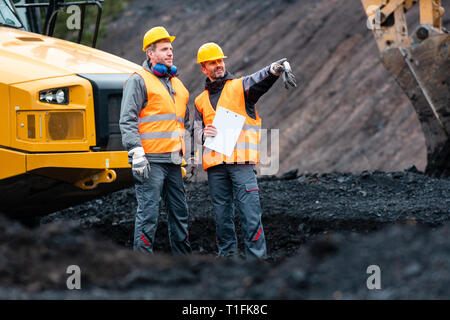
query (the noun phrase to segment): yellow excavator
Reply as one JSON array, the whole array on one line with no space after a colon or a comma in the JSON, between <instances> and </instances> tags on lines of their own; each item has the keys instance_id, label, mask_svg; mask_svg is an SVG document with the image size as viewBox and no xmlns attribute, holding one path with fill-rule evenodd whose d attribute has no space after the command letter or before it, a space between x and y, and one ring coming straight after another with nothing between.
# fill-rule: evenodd
<instances>
[{"instance_id":1,"label":"yellow excavator","mask_svg":"<svg viewBox=\"0 0 450 320\"><path fill-rule=\"evenodd\" d=\"M450 36L448 32L442 25L444 10L440 0L362 0L363 7L368 17L367 26L372 29L379 49L382 63L391 74L410 100L418 116L426 142L427 150L427 162L426 173L432 176L450 177ZM420 13L420 24L409 34L406 16L407 12L418 5Z\"/></svg>"},{"instance_id":2,"label":"yellow excavator","mask_svg":"<svg viewBox=\"0 0 450 320\"><path fill-rule=\"evenodd\" d=\"M127 153L123 148L118 124L123 86L126 79L140 67L124 59L81 44L52 37L58 12L72 5L81 6L81 12L85 12L85 6L97 6L97 21L94 32L93 47L97 38L102 7L100 1L84 1L68 2L52 0L45 3L32 0L22 1L0 0L0 211L17 218L40 216L128 186L133 184ZM79 40L83 31L81 26Z\"/></svg>"},{"instance_id":3,"label":"yellow excavator","mask_svg":"<svg viewBox=\"0 0 450 320\"><path fill-rule=\"evenodd\" d=\"M43 215L134 185L127 154L122 145L119 124L120 108L124 83L132 73L138 70L140 66L121 58L81 44L86 6L94 6L97 11L92 47L96 46L103 1L78 1L66 2L58 0L50 0L45 3L34 0L0 0L0 211L20 220ZM53 38L58 13L70 6L78 6L81 18L77 43Z\"/></svg>"}]
</instances>

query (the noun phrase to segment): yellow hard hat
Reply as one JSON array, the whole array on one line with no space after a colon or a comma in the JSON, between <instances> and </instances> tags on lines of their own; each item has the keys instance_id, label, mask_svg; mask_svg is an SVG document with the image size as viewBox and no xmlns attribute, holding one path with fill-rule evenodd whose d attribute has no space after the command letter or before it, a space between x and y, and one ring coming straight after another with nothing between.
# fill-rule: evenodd
<instances>
[{"instance_id":1,"label":"yellow hard hat","mask_svg":"<svg viewBox=\"0 0 450 320\"><path fill-rule=\"evenodd\" d=\"M143 51L145 52L146 48L153 43L159 40L166 39L168 39L172 43L175 38L175 36L170 36L166 29L163 27L159 26L153 28L146 32L143 39Z\"/></svg>"},{"instance_id":2,"label":"yellow hard hat","mask_svg":"<svg viewBox=\"0 0 450 320\"><path fill-rule=\"evenodd\" d=\"M206 61L210 61L225 58L227 58L224 54L220 46L215 43L211 42L202 45L198 50L197 59L197 63L201 63Z\"/></svg>"}]
</instances>

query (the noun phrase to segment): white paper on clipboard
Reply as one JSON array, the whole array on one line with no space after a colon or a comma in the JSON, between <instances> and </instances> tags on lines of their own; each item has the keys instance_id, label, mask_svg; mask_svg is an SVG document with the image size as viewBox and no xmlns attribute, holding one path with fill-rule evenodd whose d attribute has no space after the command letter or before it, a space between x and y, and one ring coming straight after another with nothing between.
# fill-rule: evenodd
<instances>
[{"instance_id":1,"label":"white paper on clipboard","mask_svg":"<svg viewBox=\"0 0 450 320\"><path fill-rule=\"evenodd\" d=\"M217 108L215 117L212 124L217 130L217 135L214 137L208 137L205 139L204 146L208 148L221 153L227 156L231 155L233 151L243 126L245 119L245 117L241 115L220 106L217 107Z\"/></svg>"}]
</instances>

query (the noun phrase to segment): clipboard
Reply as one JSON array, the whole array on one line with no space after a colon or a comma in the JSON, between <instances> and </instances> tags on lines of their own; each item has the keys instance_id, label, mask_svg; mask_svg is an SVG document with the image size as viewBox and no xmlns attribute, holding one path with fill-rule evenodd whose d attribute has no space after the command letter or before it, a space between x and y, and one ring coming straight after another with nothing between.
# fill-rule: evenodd
<instances>
[{"instance_id":1,"label":"clipboard","mask_svg":"<svg viewBox=\"0 0 450 320\"><path fill-rule=\"evenodd\" d=\"M212 124L217 130L217 135L214 137L208 137L205 139L204 146L208 148L221 153L229 157L232 153L243 127L245 121L245 117L232 111L218 105L215 117Z\"/></svg>"}]
</instances>

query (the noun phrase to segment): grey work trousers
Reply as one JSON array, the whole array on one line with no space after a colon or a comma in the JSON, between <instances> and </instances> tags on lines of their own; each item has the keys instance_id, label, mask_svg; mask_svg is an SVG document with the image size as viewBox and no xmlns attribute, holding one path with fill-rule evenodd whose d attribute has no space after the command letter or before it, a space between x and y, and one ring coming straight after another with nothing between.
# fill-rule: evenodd
<instances>
[{"instance_id":1,"label":"grey work trousers","mask_svg":"<svg viewBox=\"0 0 450 320\"><path fill-rule=\"evenodd\" d=\"M135 222L134 241L134 250L138 250L150 253L153 253L153 246L158 222L159 212L159 206L161 195L165 203L168 213L168 227L170 244L173 253L178 254L184 254L191 253L191 247L189 242L188 227L188 221L189 215L185 192L180 165L168 163L150 163L151 170L149 178L142 182L135 179L135 184L136 196L138 205Z\"/></svg>"},{"instance_id":2,"label":"grey work trousers","mask_svg":"<svg viewBox=\"0 0 450 320\"><path fill-rule=\"evenodd\" d=\"M259 191L254 166L250 164L221 164L207 169L209 188L215 215L218 252L219 256L228 256L233 254L238 251L234 220L234 204L233 195L236 200L237 207L241 224L245 248L245 253L247 257L266 258L266 242L261 220L262 211L260 206Z\"/></svg>"}]
</instances>

